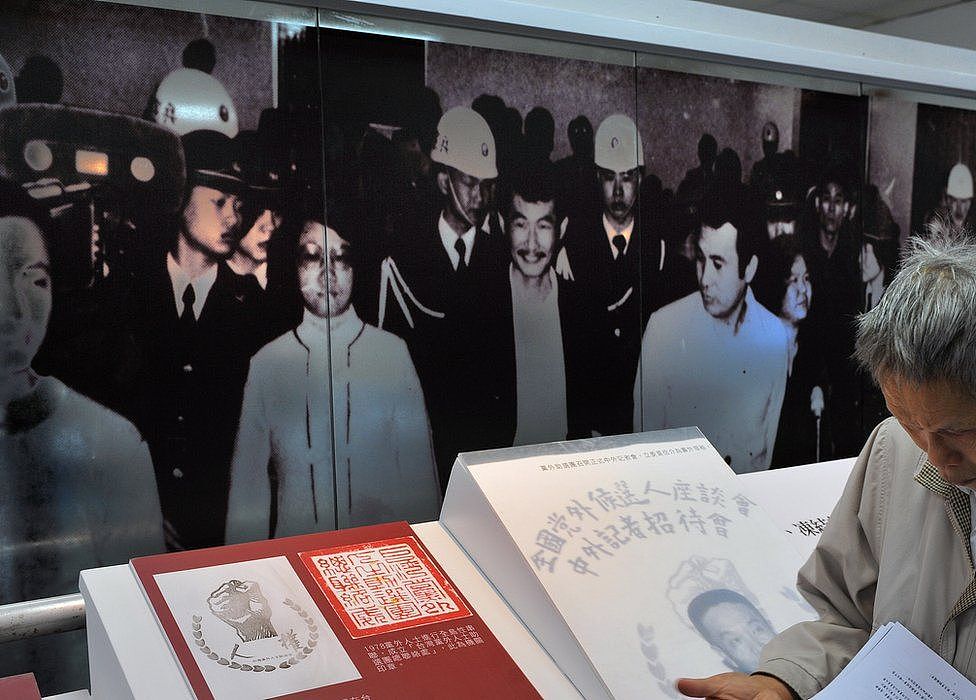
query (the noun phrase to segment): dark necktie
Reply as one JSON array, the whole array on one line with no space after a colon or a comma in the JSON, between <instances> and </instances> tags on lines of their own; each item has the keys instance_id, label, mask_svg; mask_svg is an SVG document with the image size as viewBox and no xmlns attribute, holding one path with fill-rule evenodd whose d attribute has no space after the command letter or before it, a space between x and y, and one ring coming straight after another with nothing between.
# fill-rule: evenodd
<instances>
[{"instance_id":1,"label":"dark necktie","mask_svg":"<svg viewBox=\"0 0 976 700\"><path fill-rule=\"evenodd\" d=\"M459 255L459 261L456 269L457 273L464 273L468 268L465 257L466 251L466 246L464 241L462 238L458 238L453 246Z\"/></svg>"},{"instance_id":2,"label":"dark necktie","mask_svg":"<svg viewBox=\"0 0 976 700\"><path fill-rule=\"evenodd\" d=\"M196 319L194 315L193 308L195 300L195 293L192 284L188 284L182 296L183 310L180 316L180 325L185 329L191 328L195 325Z\"/></svg>"},{"instance_id":3,"label":"dark necktie","mask_svg":"<svg viewBox=\"0 0 976 700\"><path fill-rule=\"evenodd\" d=\"M618 253L614 259L618 261L622 259L627 243L626 238L621 234L616 234L611 241L613 246L617 249Z\"/></svg>"}]
</instances>

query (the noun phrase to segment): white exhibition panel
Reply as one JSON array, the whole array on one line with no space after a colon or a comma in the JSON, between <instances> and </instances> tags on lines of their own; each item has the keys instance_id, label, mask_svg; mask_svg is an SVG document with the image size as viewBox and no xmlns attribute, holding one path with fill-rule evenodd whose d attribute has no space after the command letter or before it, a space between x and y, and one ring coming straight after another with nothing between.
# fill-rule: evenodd
<instances>
[{"instance_id":1,"label":"white exhibition panel","mask_svg":"<svg viewBox=\"0 0 976 700\"><path fill-rule=\"evenodd\" d=\"M814 613L794 590L795 575L802 561L775 521L755 505L727 464L696 428L689 428L460 454L455 464L440 519L587 698L620 698L677 697L673 684L677 676L707 676L731 668L750 672L758 662L759 644L749 653L723 658L695 622L694 601L738 595L745 605L753 605L767 639ZM779 493L791 495L787 478Z\"/></svg>"},{"instance_id":2,"label":"white exhibition panel","mask_svg":"<svg viewBox=\"0 0 976 700\"><path fill-rule=\"evenodd\" d=\"M131 698L141 700L193 700L177 661L129 565L119 565L81 572L80 585L86 602L89 652L92 686L91 697L97 700L124 700ZM580 698L579 693L449 535L437 521L413 526L416 533L542 696L548 698ZM76 700L76 696L70 694L67 699Z\"/></svg>"},{"instance_id":3,"label":"white exhibition panel","mask_svg":"<svg viewBox=\"0 0 976 700\"><path fill-rule=\"evenodd\" d=\"M804 559L809 558L819 541L819 533L841 496L856 459L852 457L819 463L744 474L737 476L749 495L785 532L789 541L793 544Z\"/></svg>"}]
</instances>

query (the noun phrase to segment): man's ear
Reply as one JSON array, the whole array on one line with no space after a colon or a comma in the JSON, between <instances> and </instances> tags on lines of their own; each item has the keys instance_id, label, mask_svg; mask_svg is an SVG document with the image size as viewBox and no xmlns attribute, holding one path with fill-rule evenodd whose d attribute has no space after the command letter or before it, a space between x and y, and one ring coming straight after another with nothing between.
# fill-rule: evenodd
<instances>
[{"instance_id":1,"label":"man's ear","mask_svg":"<svg viewBox=\"0 0 976 700\"><path fill-rule=\"evenodd\" d=\"M856 206L851 204L850 202L845 202L844 209L844 216L847 218L853 219L856 212Z\"/></svg>"},{"instance_id":2,"label":"man's ear","mask_svg":"<svg viewBox=\"0 0 976 700\"><path fill-rule=\"evenodd\" d=\"M569 217L564 217L559 227L560 231L559 237L561 241L564 237L568 226L569 221Z\"/></svg>"},{"instance_id":3,"label":"man's ear","mask_svg":"<svg viewBox=\"0 0 976 700\"><path fill-rule=\"evenodd\" d=\"M449 176L447 172L442 170L437 175L437 184L440 191L442 195L447 196L449 192L449 185L448 180Z\"/></svg>"},{"instance_id":4,"label":"man's ear","mask_svg":"<svg viewBox=\"0 0 976 700\"><path fill-rule=\"evenodd\" d=\"M815 209L819 209L821 205L821 198L819 195L814 198Z\"/></svg>"},{"instance_id":5,"label":"man's ear","mask_svg":"<svg viewBox=\"0 0 976 700\"><path fill-rule=\"evenodd\" d=\"M756 255L753 255L745 269L744 279L747 284L750 284L756 273L758 266L758 259Z\"/></svg>"}]
</instances>

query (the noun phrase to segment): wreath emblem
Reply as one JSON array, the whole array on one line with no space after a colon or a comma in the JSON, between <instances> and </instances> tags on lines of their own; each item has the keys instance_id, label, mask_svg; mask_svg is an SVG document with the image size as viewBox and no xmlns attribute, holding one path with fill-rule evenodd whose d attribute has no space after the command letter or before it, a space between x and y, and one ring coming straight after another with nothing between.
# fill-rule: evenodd
<instances>
[{"instance_id":1,"label":"wreath emblem","mask_svg":"<svg viewBox=\"0 0 976 700\"><path fill-rule=\"evenodd\" d=\"M271 609L257 582L232 580L226 582L211 594L207 601L211 613L234 630L238 641L229 654L217 652L204 635L204 617L196 614L191 616L191 635L196 649L207 658L219 665L244 672L272 672L293 667L313 654L319 641L319 630L311 616L300 606L289 598L283 599L282 604L294 612L305 626L299 633L292 629L280 634L271 620ZM262 653L267 658L269 646L274 647L274 639L283 650L276 658L289 654L284 660L268 663L237 661L236 658L247 659L252 657L237 651L243 646L245 651L256 642L264 646Z\"/></svg>"}]
</instances>

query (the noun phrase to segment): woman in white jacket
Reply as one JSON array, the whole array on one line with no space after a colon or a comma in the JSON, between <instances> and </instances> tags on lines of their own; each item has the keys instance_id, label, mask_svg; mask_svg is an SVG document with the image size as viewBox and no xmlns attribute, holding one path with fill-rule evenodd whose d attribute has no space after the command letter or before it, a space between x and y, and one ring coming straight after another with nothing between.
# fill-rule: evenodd
<instances>
[{"instance_id":1,"label":"woman in white jacket","mask_svg":"<svg viewBox=\"0 0 976 700\"><path fill-rule=\"evenodd\" d=\"M306 219L298 240L298 281L305 308L302 323L262 348L251 360L232 468L227 527L227 542L239 542L399 520L415 522L437 518L440 497L422 388L404 342L399 337L362 322L351 303L353 276L349 245L339 232L313 219Z\"/></svg>"}]
</instances>

